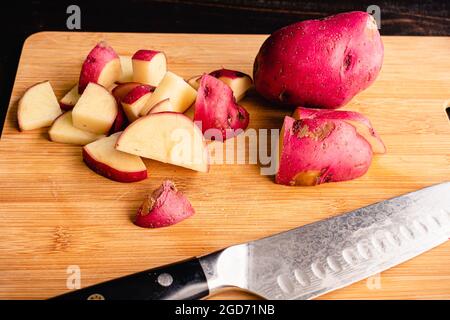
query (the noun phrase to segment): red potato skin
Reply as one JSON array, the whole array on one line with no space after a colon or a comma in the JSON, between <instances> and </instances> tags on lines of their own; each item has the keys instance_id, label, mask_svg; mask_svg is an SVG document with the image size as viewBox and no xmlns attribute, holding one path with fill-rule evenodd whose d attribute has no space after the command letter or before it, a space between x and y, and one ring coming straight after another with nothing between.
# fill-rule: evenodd
<instances>
[{"instance_id":1,"label":"red potato skin","mask_svg":"<svg viewBox=\"0 0 450 320\"><path fill-rule=\"evenodd\" d=\"M254 81L257 92L270 101L289 106L300 105L311 107L334 109L343 106L357 94L371 85L378 75L382 65L384 48L381 38L373 18L365 12L356 11L340 14L319 20L310 20L296 23L275 31L263 44L255 60L254 67Z\"/></svg>"},{"instance_id":2,"label":"red potato skin","mask_svg":"<svg viewBox=\"0 0 450 320\"><path fill-rule=\"evenodd\" d=\"M372 137L378 141L379 145L380 153L386 153L386 148L381 138L377 133L373 127L369 119L362 114L354 111L334 110L316 109L300 107L297 107L292 116L295 120L302 119L312 119L316 118L327 119L331 119L347 121L353 121L358 122L363 124L367 127L369 132Z\"/></svg>"},{"instance_id":3,"label":"red potato skin","mask_svg":"<svg viewBox=\"0 0 450 320\"><path fill-rule=\"evenodd\" d=\"M152 193L143 203L138 210L135 220L135 225L145 228L157 228L170 226L180 222L190 217L195 214L195 211L188 199L179 191L176 188L173 182L166 179L159 188Z\"/></svg>"},{"instance_id":4,"label":"red potato skin","mask_svg":"<svg viewBox=\"0 0 450 320\"><path fill-rule=\"evenodd\" d=\"M127 183L140 181L146 179L148 175L147 170L134 172L133 173L127 172L126 174L111 167L103 163L101 163L96 160L83 148L82 153L83 160L88 167L95 172L109 179L114 181Z\"/></svg>"},{"instance_id":5,"label":"red potato skin","mask_svg":"<svg viewBox=\"0 0 450 320\"><path fill-rule=\"evenodd\" d=\"M116 87L112 90L112 94L116 99L119 104L125 96L132 90L136 87L142 85L141 83L135 82L126 82L124 83L119 83L117 87Z\"/></svg>"},{"instance_id":6,"label":"red potato skin","mask_svg":"<svg viewBox=\"0 0 450 320\"><path fill-rule=\"evenodd\" d=\"M310 119L296 120L287 116L284 121L284 136L280 138L283 145L279 162L279 168L275 179L276 183L290 186L299 185L303 186L314 185L330 182L335 182L355 179L365 174L370 166L372 158L372 150L370 144L356 132L354 127L341 120L319 119Z\"/></svg>"},{"instance_id":7,"label":"red potato skin","mask_svg":"<svg viewBox=\"0 0 450 320\"><path fill-rule=\"evenodd\" d=\"M138 50L132 57L133 61L134 60L151 61L153 57L157 54L162 53L159 51L152 50L148 50L140 49L142 50Z\"/></svg>"},{"instance_id":8,"label":"red potato skin","mask_svg":"<svg viewBox=\"0 0 450 320\"><path fill-rule=\"evenodd\" d=\"M118 103L118 112L115 120L109 132L109 135L122 131L128 126L129 122L123 109L120 103Z\"/></svg>"},{"instance_id":9,"label":"red potato skin","mask_svg":"<svg viewBox=\"0 0 450 320\"><path fill-rule=\"evenodd\" d=\"M201 121L203 134L207 130L212 128L219 129L222 133L223 140L233 137L237 134L236 130L240 129L245 130L249 123L249 115L246 109L236 103L233 93L230 87L215 77L204 74L201 79L195 104L195 108L194 121Z\"/></svg>"},{"instance_id":10,"label":"red potato skin","mask_svg":"<svg viewBox=\"0 0 450 320\"><path fill-rule=\"evenodd\" d=\"M126 95L121 101L122 102L128 104L134 103L136 101L146 94L151 93L155 90L155 87L148 85L140 85L135 87L130 91Z\"/></svg>"},{"instance_id":11,"label":"red potato skin","mask_svg":"<svg viewBox=\"0 0 450 320\"><path fill-rule=\"evenodd\" d=\"M89 83L91 79L95 79L95 81L99 78L104 66L111 61L115 59L119 59L119 57L112 47L105 42L100 42L92 49L83 63L80 75L79 82L79 93L81 94Z\"/></svg>"},{"instance_id":12,"label":"red potato skin","mask_svg":"<svg viewBox=\"0 0 450 320\"><path fill-rule=\"evenodd\" d=\"M68 105L61 102L59 102L60 108L64 111L69 111L73 109L74 105Z\"/></svg>"}]
</instances>

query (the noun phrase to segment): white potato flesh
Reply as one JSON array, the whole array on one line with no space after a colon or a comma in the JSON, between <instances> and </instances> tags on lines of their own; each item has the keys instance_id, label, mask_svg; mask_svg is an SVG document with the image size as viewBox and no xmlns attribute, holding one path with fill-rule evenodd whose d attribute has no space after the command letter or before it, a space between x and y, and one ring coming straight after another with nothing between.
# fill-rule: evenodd
<instances>
[{"instance_id":1,"label":"white potato flesh","mask_svg":"<svg viewBox=\"0 0 450 320\"><path fill-rule=\"evenodd\" d=\"M89 83L74 108L72 115L73 124L76 128L98 134L107 134L116 118L118 111L116 100L108 90L97 84L93 83Z\"/></svg>"},{"instance_id":2,"label":"white potato flesh","mask_svg":"<svg viewBox=\"0 0 450 320\"><path fill-rule=\"evenodd\" d=\"M19 126L21 130L31 130L50 126L53 122L62 112L60 106L49 81L47 81L35 85L28 89L18 103L18 111L17 113Z\"/></svg>"}]
</instances>

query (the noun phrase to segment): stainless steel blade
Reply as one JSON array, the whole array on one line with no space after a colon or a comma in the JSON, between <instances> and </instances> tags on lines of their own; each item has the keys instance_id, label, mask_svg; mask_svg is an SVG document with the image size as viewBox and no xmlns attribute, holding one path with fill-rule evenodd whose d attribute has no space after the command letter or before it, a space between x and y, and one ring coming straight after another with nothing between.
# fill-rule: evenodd
<instances>
[{"instance_id":1,"label":"stainless steel blade","mask_svg":"<svg viewBox=\"0 0 450 320\"><path fill-rule=\"evenodd\" d=\"M207 277L211 293L230 287L239 287L269 299L309 299L339 288L346 286L397 265L447 241L450 236L450 181L398 197L371 205L339 216L307 225L269 237L244 244L233 246L199 259Z\"/></svg>"}]
</instances>

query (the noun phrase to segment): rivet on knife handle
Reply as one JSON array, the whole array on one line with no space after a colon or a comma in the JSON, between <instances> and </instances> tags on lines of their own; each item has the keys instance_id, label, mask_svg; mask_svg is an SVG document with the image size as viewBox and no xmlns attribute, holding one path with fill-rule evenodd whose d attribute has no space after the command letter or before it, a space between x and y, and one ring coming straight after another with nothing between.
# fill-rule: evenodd
<instances>
[{"instance_id":1,"label":"rivet on knife handle","mask_svg":"<svg viewBox=\"0 0 450 320\"><path fill-rule=\"evenodd\" d=\"M185 261L137 273L64 294L52 299L61 300L146 300L176 300L199 299L207 296L209 292L205 276L197 258L193 258Z\"/></svg>"}]
</instances>

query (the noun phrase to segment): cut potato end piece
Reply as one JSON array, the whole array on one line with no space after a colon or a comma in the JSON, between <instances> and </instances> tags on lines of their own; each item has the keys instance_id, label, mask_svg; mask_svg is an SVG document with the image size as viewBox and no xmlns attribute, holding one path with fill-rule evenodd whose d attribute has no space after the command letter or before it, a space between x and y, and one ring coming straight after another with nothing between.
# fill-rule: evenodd
<instances>
[{"instance_id":1,"label":"cut potato end piece","mask_svg":"<svg viewBox=\"0 0 450 320\"><path fill-rule=\"evenodd\" d=\"M76 84L76 85L72 87L70 91L66 93L66 95L59 101L61 109L66 110L72 110L75 105L78 101L80 97L80 95L78 92L78 84Z\"/></svg>"},{"instance_id":2,"label":"cut potato end piece","mask_svg":"<svg viewBox=\"0 0 450 320\"><path fill-rule=\"evenodd\" d=\"M68 111L57 118L54 122L48 133L51 141L63 143L81 145L85 145L92 142L104 137L104 135L99 135L89 132L81 130L73 126L72 119L72 111Z\"/></svg>"},{"instance_id":3,"label":"cut potato end piece","mask_svg":"<svg viewBox=\"0 0 450 320\"><path fill-rule=\"evenodd\" d=\"M308 186L331 182L336 182L350 180L358 178L365 174L369 168L372 160L372 149L368 142L359 134L353 126L342 120L317 118L299 119L299 120L286 116L284 121L280 144L282 145L277 173L275 179L275 183L293 186Z\"/></svg>"},{"instance_id":4,"label":"cut potato end piece","mask_svg":"<svg viewBox=\"0 0 450 320\"><path fill-rule=\"evenodd\" d=\"M72 116L73 124L76 128L98 134L106 134L112 126L116 118L118 111L118 107L115 98L103 87L94 83L89 83L73 110Z\"/></svg>"},{"instance_id":5,"label":"cut potato end piece","mask_svg":"<svg viewBox=\"0 0 450 320\"><path fill-rule=\"evenodd\" d=\"M237 104L234 97L231 88L215 77L205 74L201 79L195 104L194 122L200 122L203 133L209 132L213 129L222 133L222 141L231 138L245 130L248 126L249 122L249 114L244 107Z\"/></svg>"},{"instance_id":6,"label":"cut potato end piece","mask_svg":"<svg viewBox=\"0 0 450 320\"><path fill-rule=\"evenodd\" d=\"M119 82L131 82L133 78L133 69L131 56L119 56L121 67L122 72L120 77Z\"/></svg>"},{"instance_id":7,"label":"cut potato end piece","mask_svg":"<svg viewBox=\"0 0 450 320\"><path fill-rule=\"evenodd\" d=\"M165 54L162 52L150 50L140 50L134 54L132 58L133 74L133 81L142 83L154 86L158 86L166 73L167 69L167 63Z\"/></svg>"},{"instance_id":8,"label":"cut potato end piece","mask_svg":"<svg viewBox=\"0 0 450 320\"><path fill-rule=\"evenodd\" d=\"M153 191L153 193L146 198L138 210L135 221L135 224L141 227L148 228L153 228L166 227L178 223L191 216L196 212L185 195L178 191L174 183L169 180L165 180L159 188Z\"/></svg>"},{"instance_id":9,"label":"cut potato end piece","mask_svg":"<svg viewBox=\"0 0 450 320\"><path fill-rule=\"evenodd\" d=\"M17 115L19 127L22 131L46 127L50 126L53 122L62 112L60 106L49 81L45 81L37 84L28 89L18 103L18 108Z\"/></svg>"},{"instance_id":10,"label":"cut potato end piece","mask_svg":"<svg viewBox=\"0 0 450 320\"><path fill-rule=\"evenodd\" d=\"M121 77L122 73L122 69L120 61L120 59L114 59L106 64L101 72L97 82L98 84L103 86L106 88L111 88L111 87Z\"/></svg>"},{"instance_id":11,"label":"cut potato end piece","mask_svg":"<svg viewBox=\"0 0 450 320\"><path fill-rule=\"evenodd\" d=\"M184 167L197 171L207 172L209 167L207 148L201 131L189 118L180 113L170 112L163 112L148 115L140 118L127 127L117 142L116 148L121 151L151 159Z\"/></svg>"},{"instance_id":12,"label":"cut potato end piece","mask_svg":"<svg viewBox=\"0 0 450 320\"><path fill-rule=\"evenodd\" d=\"M175 112L183 113L185 111L192 105L195 100L197 93L185 80L172 72L168 71L165 75L161 82L154 92L141 112L140 115L146 115L151 109L153 107L162 100L169 99L174 108Z\"/></svg>"},{"instance_id":13,"label":"cut potato end piece","mask_svg":"<svg viewBox=\"0 0 450 320\"><path fill-rule=\"evenodd\" d=\"M79 81L79 87L78 89L80 94L83 92L89 83L96 83L108 88L113 84L120 79L122 71L121 65L119 57L112 47L105 42L102 41L97 44L89 53L84 62L81 69Z\"/></svg>"},{"instance_id":14,"label":"cut potato end piece","mask_svg":"<svg viewBox=\"0 0 450 320\"><path fill-rule=\"evenodd\" d=\"M115 149L118 137L122 134L122 132L118 132L110 136L100 139L87 145L83 149L83 159L87 166L97 173L112 180L122 182L133 182L142 180L147 178L147 170L144 163L140 157L119 151Z\"/></svg>"}]
</instances>

